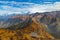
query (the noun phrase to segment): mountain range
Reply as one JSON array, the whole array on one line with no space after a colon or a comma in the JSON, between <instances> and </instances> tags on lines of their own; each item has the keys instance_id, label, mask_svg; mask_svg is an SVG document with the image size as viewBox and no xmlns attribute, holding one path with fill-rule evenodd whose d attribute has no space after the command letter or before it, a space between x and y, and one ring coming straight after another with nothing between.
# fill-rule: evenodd
<instances>
[{"instance_id":1,"label":"mountain range","mask_svg":"<svg viewBox=\"0 0 60 40\"><path fill-rule=\"evenodd\" d=\"M39 34L41 36L41 38L39 37L40 39L42 38L44 40L42 37L43 36L45 39L49 40L50 37L50 38L55 40L55 39L60 39L60 11L44 12L44 13L39 13L39 12L33 13L33 14L26 14L26 15L21 15L21 14L11 14L11 15L7 15L7 16L0 16L0 28L2 28L2 29L6 29L6 30L22 30L20 32L22 32L26 34L29 33L30 35L32 34L30 34L31 32L35 34L34 36L36 35L36 33ZM43 30L43 32L39 32L39 31L42 31ZM37 30L38 32L36 32ZM44 35L47 34L47 35ZM38 30L40 30L38 31ZM41 35L43 35L41 36ZM47 38L46 37L47 36ZM38 30L37 29L38 29ZM31 32L30 31L31 31ZM32 31L33 31L33 32ZM36 32L36 33L35 33Z\"/></svg>"}]
</instances>

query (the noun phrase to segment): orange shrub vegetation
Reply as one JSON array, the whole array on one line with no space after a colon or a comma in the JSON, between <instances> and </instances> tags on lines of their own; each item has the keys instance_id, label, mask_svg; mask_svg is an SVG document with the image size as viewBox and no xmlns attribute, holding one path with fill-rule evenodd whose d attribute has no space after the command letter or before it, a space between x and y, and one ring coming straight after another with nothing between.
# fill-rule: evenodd
<instances>
[{"instance_id":1,"label":"orange shrub vegetation","mask_svg":"<svg viewBox=\"0 0 60 40\"><path fill-rule=\"evenodd\" d=\"M25 28L18 30L12 30L4 29L0 29L0 40L51 40L52 39L53 40L55 38L52 36L43 29L41 23L37 22L34 18L32 20L34 21L32 23L27 25Z\"/></svg>"}]
</instances>

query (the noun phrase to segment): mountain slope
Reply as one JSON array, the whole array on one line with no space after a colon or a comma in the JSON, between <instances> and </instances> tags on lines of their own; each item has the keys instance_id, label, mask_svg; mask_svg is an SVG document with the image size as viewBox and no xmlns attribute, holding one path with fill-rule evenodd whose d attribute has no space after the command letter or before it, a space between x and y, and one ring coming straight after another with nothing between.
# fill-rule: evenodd
<instances>
[{"instance_id":1,"label":"mountain slope","mask_svg":"<svg viewBox=\"0 0 60 40\"><path fill-rule=\"evenodd\" d=\"M4 17L0 20L0 23L2 23L2 24L0 24L0 25L4 26L3 29L2 28L0 29L0 40L55 40L55 37L57 39L57 38L60 38L60 35L59 34L60 34L60 15L58 15L60 12L45 12L45 13L35 13L35 14L30 14L25 16L23 15L22 17L21 15L16 15L14 16L13 15L10 17L10 16L7 16L8 17L8 19L5 19L6 17L5 18ZM4 24L7 24L7 25L4 25ZM50 34L52 34L51 36ZM53 14L55 14L53 15ZM20 23L20 22L22 22ZM54 35L52 36L52 35ZM2 22L3 22L3 23ZM1 26L0 26L1 27ZM53 37L54 36L54 37Z\"/></svg>"},{"instance_id":2,"label":"mountain slope","mask_svg":"<svg viewBox=\"0 0 60 40\"><path fill-rule=\"evenodd\" d=\"M36 17L37 19L38 21L39 19L40 24L41 22L44 27L42 27L56 38L59 38L60 40L60 11L51 11L53 12L48 12L40 13L36 13L31 15L32 17ZM48 27L45 27L46 26Z\"/></svg>"},{"instance_id":3,"label":"mountain slope","mask_svg":"<svg viewBox=\"0 0 60 40\"><path fill-rule=\"evenodd\" d=\"M34 18L32 18L32 22L31 23L26 25L26 27L20 29L14 30L4 29L0 29L0 39L3 40L54 40L55 38L45 31L42 27L41 23L40 23ZM18 26L17 25L17 27L18 27Z\"/></svg>"}]
</instances>

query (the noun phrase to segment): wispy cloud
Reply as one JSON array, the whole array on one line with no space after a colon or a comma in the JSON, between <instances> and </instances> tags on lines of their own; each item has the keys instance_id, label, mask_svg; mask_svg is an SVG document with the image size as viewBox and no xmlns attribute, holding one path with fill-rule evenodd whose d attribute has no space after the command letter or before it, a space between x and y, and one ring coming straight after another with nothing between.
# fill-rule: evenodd
<instances>
[{"instance_id":1,"label":"wispy cloud","mask_svg":"<svg viewBox=\"0 0 60 40\"><path fill-rule=\"evenodd\" d=\"M53 11L60 11L60 2L55 2L54 4L50 4L47 2L49 4L38 4L26 2L18 2L10 1L12 2L6 1L0 1L1 4L4 4L2 5L0 5L0 14L8 14L17 13L15 14L23 13L32 12L30 13L40 12Z\"/></svg>"}]
</instances>

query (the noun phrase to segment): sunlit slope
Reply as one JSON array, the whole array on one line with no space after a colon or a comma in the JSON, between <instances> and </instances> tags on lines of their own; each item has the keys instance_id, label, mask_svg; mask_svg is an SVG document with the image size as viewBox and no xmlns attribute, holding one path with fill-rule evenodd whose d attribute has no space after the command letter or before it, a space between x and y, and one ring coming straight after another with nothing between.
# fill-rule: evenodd
<instances>
[{"instance_id":1,"label":"sunlit slope","mask_svg":"<svg viewBox=\"0 0 60 40\"><path fill-rule=\"evenodd\" d=\"M34 18L32 18L32 22L30 24L26 25L27 26L23 28L18 30L19 29L15 30L4 29L0 29L0 40L54 40L55 38L45 31L42 27L41 23L40 23Z\"/></svg>"}]
</instances>

